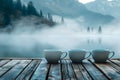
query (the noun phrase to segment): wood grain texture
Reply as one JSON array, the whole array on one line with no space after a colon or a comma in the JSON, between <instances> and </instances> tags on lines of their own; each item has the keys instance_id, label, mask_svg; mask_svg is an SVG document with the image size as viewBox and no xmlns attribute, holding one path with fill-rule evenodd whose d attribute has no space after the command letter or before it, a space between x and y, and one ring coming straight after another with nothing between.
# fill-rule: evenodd
<instances>
[{"instance_id":1,"label":"wood grain texture","mask_svg":"<svg viewBox=\"0 0 120 80\"><path fill-rule=\"evenodd\" d=\"M87 61L83 63L83 65L88 72L92 79L95 80L109 80L103 75L104 74L100 72L102 71L100 71L93 65L91 65L93 64L88 61Z\"/></svg>"},{"instance_id":2,"label":"wood grain texture","mask_svg":"<svg viewBox=\"0 0 120 80\"><path fill-rule=\"evenodd\" d=\"M86 60L81 63L77 64L72 63L71 60L68 59L60 61L60 63L56 64L48 64L45 59L0 59L0 80L120 80L120 60L116 59L112 60L108 60L107 63L103 63L99 64L100 63L95 63L91 60Z\"/></svg>"},{"instance_id":3,"label":"wood grain texture","mask_svg":"<svg viewBox=\"0 0 120 80\"><path fill-rule=\"evenodd\" d=\"M1 67L0 68L0 77L1 77L9 71L15 66L20 63L20 60L11 60L10 62Z\"/></svg>"},{"instance_id":4,"label":"wood grain texture","mask_svg":"<svg viewBox=\"0 0 120 80\"><path fill-rule=\"evenodd\" d=\"M0 60L0 67L1 67L10 61L11 60Z\"/></svg>"},{"instance_id":5,"label":"wood grain texture","mask_svg":"<svg viewBox=\"0 0 120 80\"><path fill-rule=\"evenodd\" d=\"M31 79L32 80L46 80L47 72L48 74L48 69L50 66L50 64L47 64L46 60L44 59L43 58L40 64L33 75Z\"/></svg>"},{"instance_id":6,"label":"wood grain texture","mask_svg":"<svg viewBox=\"0 0 120 80\"><path fill-rule=\"evenodd\" d=\"M16 80L14 79L18 76L17 75L21 74L20 73L24 68L30 61L31 60L21 60L19 64L18 64L9 71L4 75L0 78L2 80ZM14 73L14 74L13 75L13 73Z\"/></svg>"},{"instance_id":7,"label":"wood grain texture","mask_svg":"<svg viewBox=\"0 0 120 80\"><path fill-rule=\"evenodd\" d=\"M31 74L34 70L36 67L38 63L39 65L39 61L37 60L32 60L32 61L22 72L16 79L17 80L24 80L22 79L27 80L31 78Z\"/></svg>"},{"instance_id":8,"label":"wood grain texture","mask_svg":"<svg viewBox=\"0 0 120 80\"><path fill-rule=\"evenodd\" d=\"M119 80L120 78L120 74L116 71L117 70L113 68L110 64L111 63L105 62L107 63L92 63L101 70L101 72L102 72L111 80ZM91 62L92 62L92 61L91 60Z\"/></svg>"}]
</instances>

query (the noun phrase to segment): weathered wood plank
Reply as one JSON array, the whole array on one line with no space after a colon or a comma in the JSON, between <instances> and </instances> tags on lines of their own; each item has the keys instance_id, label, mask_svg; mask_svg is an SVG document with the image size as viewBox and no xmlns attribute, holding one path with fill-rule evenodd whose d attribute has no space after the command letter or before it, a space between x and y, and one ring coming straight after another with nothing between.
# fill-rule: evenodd
<instances>
[{"instance_id":1,"label":"weathered wood plank","mask_svg":"<svg viewBox=\"0 0 120 80\"><path fill-rule=\"evenodd\" d=\"M107 62L109 63L104 64L100 64L94 63L90 60L85 62L81 64L74 64L69 60L62 60L61 63L63 64L47 64L46 60L44 58L41 62L41 59L32 59L34 60L29 59L29 60L24 59L18 60L20 59L12 60L8 60L10 59L2 60L1 58L0 63L0 80L109 80L107 79L114 80L120 80L120 61L118 60L111 60Z\"/></svg>"},{"instance_id":2,"label":"weathered wood plank","mask_svg":"<svg viewBox=\"0 0 120 80\"><path fill-rule=\"evenodd\" d=\"M63 80L76 80L75 74L73 69L72 64L70 60L62 60L61 63L61 71L62 75L61 73L62 79Z\"/></svg>"},{"instance_id":3,"label":"weathered wood plank","mask_svg":"<svg viewBox=\"0 0 120 80\"><path fill-rule=\"evenodd\" d=\"M28 71L32 73L27 74L24 78L24 80L30 80L32 77L34 73L39 65L41 61L42 60L37 60L37 61L36 65L35 65Z\"/></svg>"},{"instance_id":4,"label":"weathered wood plank","mask_svg":"<svg viewBox=\"0 0 120 80\"><path fill-rule=\"evenodd\" d=\"M11 60L0 60L0 67L1 67L9 62Z\"/></svg>"},{"instance_id":5,"label":"weathered wood plank","mask_svg":"<svg viewBox=\"0 0 120 80\"><path fill-rule=\"evenodd\" d=\"M0 77L1 77L10 70L15 66L20 63L20 60L11 60L10 62L1 67L0 68Z\"/></svg>"},{"instance_id":6,"label":"weathered wood plank","mask_svg":"<svg viewBox=\"0 0 120 80\"><path fill-rule=\"evenodd\" d=\"M108 80L97 68L88 61L85 61L83 65L83 66L89 74L93 80Z\"/></svg>"},{"instance_id":7,"label":"weathered wood plank","mask_svg":"<svg viewBox=\"0 0 120 80\"><path fill-rule=\"evenodd\" d=\"M22 72L16 79L17 80L29 80L31 77L34 71L40 62L39 60L33 60Z\"/></svg>"},{"instance_id":8,"label":"weathered wood plank","mask_svg":"<svg viewBox=\"0 0 120 80\"><path fill-rule=\"evenodd\" d=\"M101 63L97 64L99 63L92 63L97 67L108 76L109 79L114 80L120 80L120 75L112 66L111 67L109 63L103 63L105 64ZM92 62L92 61L91 60L91 62Z\"/></svg>"},{"instance_id":9,"label":"weathered wood plank","mask_svg":"<svg viewBox=\"0 0 120 80\"><path fill-rule=\"evenodd\" d=\"M120 61L118 60L110 60L110 61L120 67Z\"/></svg>"},{"instance_id":10,"label":"weathered wood plank","mask_svg":"<svg viewBox=\"0 0 120 80\"><path fill-rule=\"evenodd\" d=\"M48 69L50 66L50 64L47 64L46 60L44 59L43 58L40 64L35 72L32 77L31 80L46 80L46 79L48 72L49 69Z\"/></svg>"},{"instance_id":11,"label":"weathered wood plank","mask_svg":"<svg viewBox=\"0 0 120 80\"><path fill-rule=\"evenodd\" d=\"M72 64L74 70L75 76L76 74L76 79L79 80L84 80L83 76L79 68L78 64Z\"/></svg>"},{"instance_id":12,"label":"weathered wood plank","mask_svg":"<svg viewBox=\"0 0 120 80\"><path fill-rule=\"evenodd\" d=\"M108 61L109 63L107 64L109 64L115 69L117 70L114 70L120 74L120 66L119 66L115 64L110 60Z\"/></svg>"},{"instance_id":13,"label":"weathered wood plank","mask_svg":"<svg viewBox=\"0 0 120 80\"><path fill-rule=\"evenodd\" d=\"M14 79L18 76L16 75L19 75L22 70L23 70L25 66L27 66L28 63L30 63L30 60L21 60L19 64L18 64L9 71L4 75L0 78L0 80L16 80Z\"/></svg>"},{"instance_id":14,"label":"weathered wood plank","mask_svg":"<svg viewBox=\"0 0 120 80\"><path fill-rule=\"evenodd\" d=\"M80 64L79 63L79 68L82 73L82 74L84 78L84 80L92 80L92 79L86 70L83 66L82 64L84 63Z\"/></svg>"},{"instance_id":15,"label":"weathered wood plank","mask_svg":"<svg viewBox=\"0 0 120 80\"><path fill-rule=\"evenodd\" d=\"M51 64L51 66L48 77L48 80L61 80L61 75L60 64Z\"/></svg>"},{"instance_id":16,"label":"weathered wood plank","mask_svg":"<svg viewBox=\"0 0 120 80\"><path fill-rule=\"evenodd\" d=\"M61 71L62 75L61 75L63 80L70 80L71 79L69 73L68 66L66 65L68 65L67 61L63 60L61 60L62 65L61 66Z\"/></svg>"},{"instance_id":17,"label":"weathered wood plank","mask_svg":"<svg viewBox=\"0 0 120 80\"><path fill-rule=\"evenodd\" d=\"M76 80L75 74L73 68L71 60L66 60L67 64L68 71L70 79L71 80Z\"/></svg>"}]
</instances>

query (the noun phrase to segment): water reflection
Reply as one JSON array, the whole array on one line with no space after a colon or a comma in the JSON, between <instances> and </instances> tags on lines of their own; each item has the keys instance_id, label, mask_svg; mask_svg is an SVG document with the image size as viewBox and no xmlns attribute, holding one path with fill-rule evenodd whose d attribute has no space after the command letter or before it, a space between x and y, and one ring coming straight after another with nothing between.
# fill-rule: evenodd
<instances>
[{"instance_id":1,"label":"water reflection","mask_svg":"<svg viewBox=\"0 0 120 80\"><path fill-rule=\"evenodd\" d=\"M7 38L0 37L1 38L0 45L0 57L19 57L36 58L40 58L44 56L43 51L45 49L57 49L62 50L79 49L85 49L90 51L94 49L107 49L112 50L116 52L115 58L119 58L120 56L119 52L120 52L119 48L120 48L119 42L120 40L118 37L119 36L110 37L112 36L101 36L103 37L99 36L66 36L60 37L59 35L59 38L55 36L56 37L48 37L48 40L47 40L43 38L39 39L35 39L35 37L25 38L25 39L21 37L19 39L18 35L16 39L15 37L17 36L12 37L12 38L8 36L7 37ZM11 39L12 39L12 41L8 41ZM112 41L116 40L115 41L115 42Z\"/></svg>"},{"instance_id":2,"label":"water reflection","mask_svg":"<svg viewBox=\"0 0 120 80\"><path fill-rule=\"evenodd\" d=\"M89 44L94 44L95 41L93 39L89 39L88 37L87 42ZM102 38L98 37L100 38L98 38L96 43L101 44L102 44Z\"/></svg>"}]
</instances>

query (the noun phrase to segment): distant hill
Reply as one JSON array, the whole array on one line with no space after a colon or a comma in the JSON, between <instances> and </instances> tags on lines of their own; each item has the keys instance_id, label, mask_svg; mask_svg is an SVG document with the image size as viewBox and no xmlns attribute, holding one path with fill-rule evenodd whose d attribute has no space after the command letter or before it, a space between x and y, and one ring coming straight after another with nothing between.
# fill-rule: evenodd
<instances>
[{"instance_id":1,"label":"distant hill","mask_svg":"<svg viewBox=\"0 0 120 80\"><path fill-rule=\"evenodd\" d=\"M115 17L116 18L120 18L120 14L119 16L120 12L120 9L119 11L120 7L120 0L110 0L112 1L104 0L96 0L96 1L86 4L86 6L89 10L100 13L107 15L111 15Z\"/></svg>"},{"instance_id":2,"label":"distant hill","mask_svg":"<svg viewBox=\"0 0 120 80\"><path fill-rule=\"evenodd\" d=\"M45 13L47 14L49 12L52 14L65 17L74 18L83 17L83 18L85 22L85 24L92 25L102 25L110 22L115 18L112 16L108 15L104 15L100 13L91 11L86 8L84 4L80 3L76 0L21 0L26 4L30 1L31 1L35 4L35 8L36 7L38 11L41 10Z\"/></svg>"}]
</instances>

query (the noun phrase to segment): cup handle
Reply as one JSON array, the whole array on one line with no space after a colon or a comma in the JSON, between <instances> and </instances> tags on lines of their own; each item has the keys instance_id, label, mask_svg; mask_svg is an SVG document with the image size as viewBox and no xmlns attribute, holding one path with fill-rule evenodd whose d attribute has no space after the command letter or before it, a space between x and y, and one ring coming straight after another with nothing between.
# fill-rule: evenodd
<instances>
[{"instance_id":1,"label":"cup handle","mask_svg":"<svg viewBox=\"0 0 120 80\"><path fill-rule=\"evenodd\" d=\"M88 57L84 58L87 59L89 57L91 57L89 56L93 54L90 52L86 52L89 53Z\"/></svg>"},{"instance_id":2,"label":"cup handle","mask_svg":"<svg viewBox=\"0 0 120 80\"><path fill-rule=\"evenodd\" d=\"M65 56L60 59L64 59L67 55L67 52L61 52L66 54L65 55Z\"/></svg>"},{"instance_id":3,"label":"cup handle","mask_svg":"<svg viewBox=\"0 0 120 80\"><path fill-rule=\"evenodd\" d=\"M113 53L111 57L109 57L109 59L113 57L115 54L115 53L116 52L112 51L109 53Z\"/></svg>"}]
</instances>

